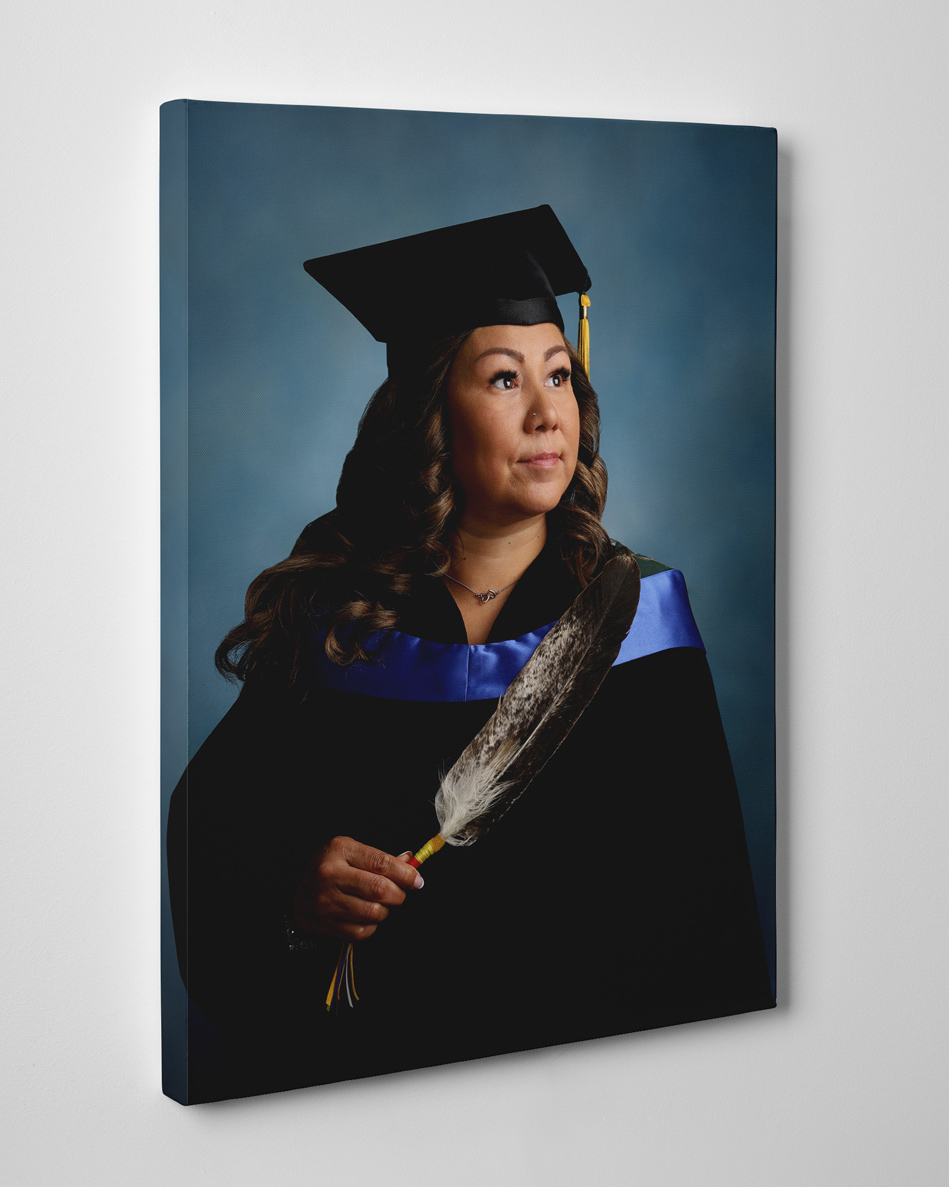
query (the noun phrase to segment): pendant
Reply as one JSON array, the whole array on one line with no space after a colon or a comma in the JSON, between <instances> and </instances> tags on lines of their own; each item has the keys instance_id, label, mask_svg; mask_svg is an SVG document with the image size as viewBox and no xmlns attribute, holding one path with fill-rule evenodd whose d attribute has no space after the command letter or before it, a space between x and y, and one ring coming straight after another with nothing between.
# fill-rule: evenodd
<instances>
[{"instance_id":1,"label":"pendant","mask_svg":"<svg viewBox=\"0 0 949 1187\"><path fill-rule=\"evenodd\" d=\"M491 589L489 589L484 592L476 594L482 604L484 604L493 599L498 595L498 591Z\"/></svg>"}]
</instances>

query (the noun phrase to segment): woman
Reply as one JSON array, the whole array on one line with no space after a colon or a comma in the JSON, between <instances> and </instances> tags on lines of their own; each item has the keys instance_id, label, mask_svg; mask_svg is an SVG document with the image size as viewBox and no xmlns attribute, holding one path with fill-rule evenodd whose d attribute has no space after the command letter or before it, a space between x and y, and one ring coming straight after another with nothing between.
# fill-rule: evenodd
<instances>
[{"instance_id":1,"label":"woman","mask_svg":"<svg viewBox=\"0 0 949 1187\"><path fill-rule=\"evenodd\" d=\"M307 262L306 268L388 346L389 377L371 400L340 478L336 510L307 526L287 560L262 573L248 591L246 619L221 643L217 665L245 683L239 700L195 757L173 798L169 822L169 864L180 965L190 996L213 1024L220 1054L192 1064L191 1098L202 1099L318 1083L772 1006L738 801L708 670L680 576L643 556L641 608L614 667L575 727L525 796L476 846L448 851L424 868L427 886L406 858L437 829L431 804L440 777L478 731L543 634L614 554L600 523L606 491L595 394L565 337L555 293L587 291L590 279L551 209L541 207ZM342 942L355 943L358 1008L325 1010L322 1003Z\"/></svg>"}]
</instances>

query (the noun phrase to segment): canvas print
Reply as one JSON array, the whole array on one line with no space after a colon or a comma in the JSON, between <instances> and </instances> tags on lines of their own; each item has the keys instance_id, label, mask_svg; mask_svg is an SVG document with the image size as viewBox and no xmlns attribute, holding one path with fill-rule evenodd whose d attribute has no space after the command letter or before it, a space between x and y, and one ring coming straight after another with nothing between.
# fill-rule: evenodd
<instances>
[{"instance_id":1,"label":"canvas print","mask_svg":"<svg viewBox=\"0 0 949 1187\"><path fill-rule=\"evenodd\" d=\"M774 1005L774 385L776 142L773 129L621 121L181 102L162 107L162 587L163 1051L165 1092L186 1104L337 1082L764 1010Z\"/></svg>"}]
</instances>

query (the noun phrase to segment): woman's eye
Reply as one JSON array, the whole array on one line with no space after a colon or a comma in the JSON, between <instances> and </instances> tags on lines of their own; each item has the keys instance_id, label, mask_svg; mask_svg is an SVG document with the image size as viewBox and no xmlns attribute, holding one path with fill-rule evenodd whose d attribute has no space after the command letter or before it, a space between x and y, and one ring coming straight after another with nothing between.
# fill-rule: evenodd
<instances>
[{"instance_id":1,"label":"woman's eye","mask_svg":"<svg viewBox=\"0 0 949 1187\"><path fill-rule=\"evenodd\" d=\"M547 386L558 387L562 386L570 380L571 372L565 368L560 368L551 375L547 381Z\"/></svg>"},{"instance_id":2,"label":"woman's eye","mask_svg":"<svg viewBox=\"0 0 949 1187\"><path fill-rule=\"evenodd\" d=\"M495 387L501 390L512 390L516 385L517 377L517 373L512 371L503 371L492 376L489 382L489 386Z\"/></svg>"}]
</instances>

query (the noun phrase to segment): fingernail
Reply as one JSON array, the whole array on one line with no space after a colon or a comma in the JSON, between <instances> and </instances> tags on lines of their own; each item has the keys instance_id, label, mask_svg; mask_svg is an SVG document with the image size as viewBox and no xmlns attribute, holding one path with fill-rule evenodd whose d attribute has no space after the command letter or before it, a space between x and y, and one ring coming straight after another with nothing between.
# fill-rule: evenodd
<instances>
[{"instance_id":1,"label":"fingernail","mask_svg":"<svg viewBox=\"0 0 949 1187\"><path fill-rule=\"evenodd\" d=\"M414 889L421 889L424 885L424 881L421 875L417 873L414 884Z\"/></svg>"},{"instance_id":2,"label":"fingernail","mask_svg":"<svg viewBox=\"0 0 949 1187\"><path fill-rule=\"evenodd\" d=\"M398 860L404 860L412 856L412 851L406 851L399 855Z\"/></svg>"}]
</instances>

